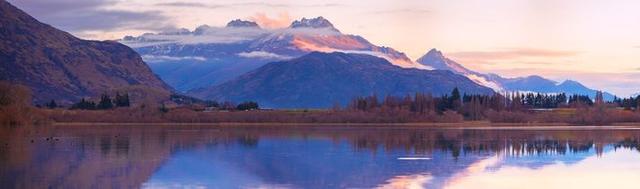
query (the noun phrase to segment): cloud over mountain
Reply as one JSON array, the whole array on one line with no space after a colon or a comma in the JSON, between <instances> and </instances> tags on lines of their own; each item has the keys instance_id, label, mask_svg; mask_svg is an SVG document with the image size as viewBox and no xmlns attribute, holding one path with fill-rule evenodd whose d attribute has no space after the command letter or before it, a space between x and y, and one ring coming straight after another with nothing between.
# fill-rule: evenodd
<instances>
[{"instance_id":1,"label":"cloud over mountain","mask_svg":"<svg viewBox=\"0 0 640 189\"><path fill-rule=\"evenodd\" d=\"M118 3L118 1L110 0L85 0L81 1L67 0L49 0L45 1L29 0L12 0L11 2L16 6L42 21L67 31L76 32L94 31L98 30L103 31L109 31L130 29L160 30L174 27L169 18L165 16L159 11L134 11L110 8Z\"/></svg>"},{"instance_id":2,"label":"cloud over mountain","mask_svg":"<svg viewBox=\"0 0 640 189\"><path fill-rule=\"evenodd\" d=\"M169 2L167 3L157 3L153 5L158 6L177 7L196 8L220 8L225 6L219 5L215 5L203 3L191 2Z\"/></svg>"},{"instance_id":3,"label":"cloud over mountain","mask_svg":"<svg viewBox=\"0 0 640 189\"><path fill-rule=\"evenodd\" d=\"M414 62L403 53L391 48L375 45L360 36L341 33L331 22L323 17L303 18L289 23L287 28L269 29L255 22L237 19L232 20L224 27L202 25L193 30L185 29L179 29L157 33L150 33L137 36L128 36L122 39L121 42L135 49L142 55L156 73L176 89L184 91L218 84L257 68L269 62L278 61L299 57L314 51L329 53L336 52L367 54L383 58L397 66L407 68L429 69L428 67ZM284 13L283 20L289 20ZM205 60L196 59L192 57L201 57Z\"/></svg>"},{"instance_id":4,"label":"cloud over mountain","mask_svg":"<svg viewBox=\"0 0 640 189\"><path fill-rule=\"evenodd\" d=\"M281 12L275 17L270 17L266 14L261 12L255 14L249 18L250 20L254 21L264 28L274 29L279 28L283 28L289 25L293 20L289 14L288 12Z\"/></svg>"},{"instance_id":5,"label":"cloud over mountain","mask_svg":"<svg viewBox=\"0 0 640 189\"><path fill-rule=\"evenodd\" d=\"M90 41L77 38L68 33L42 23L5 1L0 1L0 61L0 80L5 80L10 82L24 85L32 89L35 103L41 103L53 100L65 103L70 103L85 97L93 97L111 90L137 86L155 89L165 94L172 90L154 74L135 51L125 45L112 41Z\"/></svg>"}]
</instances>

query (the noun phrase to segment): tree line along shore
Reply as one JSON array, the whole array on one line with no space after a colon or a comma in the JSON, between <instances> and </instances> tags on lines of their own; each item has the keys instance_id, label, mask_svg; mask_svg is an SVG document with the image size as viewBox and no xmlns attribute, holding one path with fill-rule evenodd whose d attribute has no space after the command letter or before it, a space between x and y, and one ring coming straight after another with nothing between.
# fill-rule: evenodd
<instances>
[{"instance_id":1,"label":"tree line along shore","mask_svg":"<svg viewBox=\"0 0 640 189\"><path fill-rule=\"evenodd\" d=\"M261 109L258 102L247 101L237 104L230 102L203 101L180 95L170 95L171 103L147 101L135 103L125 91L111 96L104 94L94 100L84 99L65 107L58 104L54 100L40 105L33 105L30 96L30 90L26 87L5 82L0 82L0 125L45 125L55 123L238 123L335 123L339 124L378 123L382 124L401 123L458 123L462 125L471 122L484 122L490 124L507 124L546 125L553 124L576 125L607 125L625 123L640 123L640 97L616 98L610 101L605 101L602 92L597 92L593 100L586 95L511 93L487 95L476 95L460 94L457 88L452 90L451 94L441 96L419 93L403 96L366 96L354 98L345 106L338 105L327 109Z\"/></svg>"}]
</instances>

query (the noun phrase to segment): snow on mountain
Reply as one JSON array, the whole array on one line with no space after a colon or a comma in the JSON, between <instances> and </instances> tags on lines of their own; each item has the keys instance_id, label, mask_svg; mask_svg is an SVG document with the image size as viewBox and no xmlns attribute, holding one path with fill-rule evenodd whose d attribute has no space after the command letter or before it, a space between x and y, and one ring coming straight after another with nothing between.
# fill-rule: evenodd
<instances>
[{"instance_id":1,"label":"snow on mountain","mask_svg":"<svg viewBox=\"0 0 640 189\"><path fill-rule=\"evenodd\" d=\"M387 60L374 56L359 54L351 54L336 52L331 53L313 52L291 60L269 63L255 70L239 76L232 80L216 86L192 90L187 94L200 98L221 101L231 101L240 102L250 100L258 101L263 107L278 108L328 108L338 104L344 106L354 97L367 95L371 94L401 96L418 92L430 93L434 95L440 95L449 94L452 89L457 87L461 92L469 94L494 94L493 90L473 82L464 76L447 71L437 70L404 69L390 64Z\"/></svg>"},{"instance_id":2,"label":"snow on mountain","mask_svg":"<svg viewBox=\"0 0 640 189\"><path fill-rule=\"evenodd\" d=\"M334 28L333 24L326 19L321 16L320 17L312 18L311 19L303 18L301 20L297 20L292 23L289 28L328 28L337 32L339 32L340 31L335 28Z\"/></svg>"},{"instance_id":3,"label":"snow on mountain","mask_svg":"<svg viewBox=\"0 0 640 189\"><path fill-rule=\"evenodd\" d=\"M226 26L227 27L258 27L260 26L256 23L251 21L248 21L237 19L229 22Z\"/></svg>"},{"instance_id":4,"label":"snow on mountain","mask_svg":"<svg viewBox=\"0 0 640 189\"><path fill-rule=\"evenodd\" d=\"M219 27L204 25L197 27L193 32L186 29L152 34L148 33L136 37L128 36L119 41L133 48L144 57L146 61L155 72L168 83L175 88L182 91L219 84L232 78L257 68L269 62L289 59L302 56L310 52L316 51L328 53L333 52L356 53L372 55L383 58L395 65L405 68L432 69L430 67L414 62L403 53L388 47L376 46L360 36L340 33L329 21L322 17L308 19L304 18L293 22L288 28L274 29L263 29L252 21L234 20L228 23L226 27Z\"/></svg>"},{"instance_id":5,"label":"snow on mountain","mask_svg":"<svg viewBox=\"0 0 640 189\"><path fill-rule=\"evenodd\" d=\"M442 52L441 52L436 49L431 49L428 53L423 56L416 61L421 64L432 68L438 70L448 70L458 74L463 75L467 77L478 84L488 87L498 92L505 90L502 85L489 77L486 77L485 75L468 69L454 61L444 56Z\"/></svg>"},{"instance_id":6,"label":"snow on mountain","mask_svg":"<svg viewBox=\"0 0 640 189\"><path fill-rule=\"evenodd\" d=\"M576 81L568 80L561 83L535 75L523 77L507 78L494 74L489 73L489 74L480 73L466 68L460 64L444 56L443 53L435 49L431 49L423 57L419 58L416 62L433 68L437 70L447 70L466 76L471 80L479 84L493 89L497 92L523 92L527 93L531 92L536 93L562 93L588 95L593 97L597 90L591 89ZM605 93L605 99L609 100L613 99L613 95L609 93Z\"/></svg>"},{"instance_id":7,"label":"snow on mountain","mask_svg":"<svg viewBox=\"0 0 640 189\"><path fill-rule=\"evenodd\" d=\"M444 56L442 52L436 49L432 49L429 51L423 56L416 61L417 62L421 64L430 66L434 69L443 70L448 70L452 71L456 73L472 74L476 74L474 72L466 68L454 61Z\"/></svg>"},{"instance_id":8,"label":"snow on mountain","mask_svg":"<svg viewBox=\"0 0 640 189\"><path fill-rule=\"evenodd\" d=\"M129 36L125 36L120 42L133 48L153 47L157 47L165 45L186 45L209 44L227 44L247 42L263 36L270 32L257 27L214 27L203 25L197 28L193 31L189 31L185 29L177 31L167 32L163 32L155 34L151 33L146 33L137 37Z\"/></svg>"}]
</instances>

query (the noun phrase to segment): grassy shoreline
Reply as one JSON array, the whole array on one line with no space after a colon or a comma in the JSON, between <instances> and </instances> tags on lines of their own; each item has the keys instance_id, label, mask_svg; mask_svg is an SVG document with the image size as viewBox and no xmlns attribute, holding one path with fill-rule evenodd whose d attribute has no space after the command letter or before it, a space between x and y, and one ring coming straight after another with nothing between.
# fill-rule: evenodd
<instances>
[{"instance_id":1,"label":"grassy shoreline","mask_svg":"<svg viewBox=\"0 0 640 189\"><path fill-rule=\"evenodd\" d=\"M632 123L614 123L610 125L599 126L595 125L579 125L564 123L493 123L486 121L464 121L466 122L454 123L291 123L283 122L275 123L271 122L257 123L226 122L220 123L195 123L173 122L55 122L48 125L55 126L206 126L229 127L241 126L290 127L382 127L415 128L636 128L640 129L640 122Z\"/></svg>"}]
</instances>

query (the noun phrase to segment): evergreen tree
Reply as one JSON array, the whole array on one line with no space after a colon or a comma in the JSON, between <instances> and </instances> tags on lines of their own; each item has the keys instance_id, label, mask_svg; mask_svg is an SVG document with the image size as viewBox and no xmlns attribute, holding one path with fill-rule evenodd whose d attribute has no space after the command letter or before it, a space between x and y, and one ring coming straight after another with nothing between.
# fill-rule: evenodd
<instances>
[{"instance_id":1,"label":"evergreen tree","mask_svg":"<svg viewBox=\"0 0 640 189\"><path fill-rule=\"evenodd\" d=\"M113 108L113 103L111 99L108 95L104 94L101 97L101 99L98 104L97 107L99 109L109 109Z\"/></svg>"},{"instance_id":2,"label":"evergreen tree","mask_svg":"<svg viewBox=\"0 0 640 189\"><path fill-rule=\"evenodd\" d=\"M459 110L462 105L460 93L458 88L456 86L452 91L450 101L450 109L457 111L459 111Z\"/></svg>"},{"instance_id":3,"label":"evergreen tree","mask_svg":"<svg viewBox=\"0 0 640 189\"><path fill-rule=\"evenodd\" d=\"M604 104L604 100L603 93L602 91L597 91L596 93L595 100L595 104L598 105L602 105Z\"/></svg>"},{"instance_id":4,"label":"evergreen tree","mask_svg":"<svg viewBox=\"0 0 640 189\"><path fill-rule=\"evenodd\" d=\"M50 109L54 109L58 107L58 106L55 101L56 100L51 100L50 102L45 105Z\"/></svg>"},{"instance_id":5,"label":"evergreen tree","mask_svg":"<svg viewBox=\"0 0 640 189\"><path fill-rule=\"evenodd\" d=\"M129 96L126 92L124 95L121 95L118 93L117 92L114 101L115 105L118 107L129 107L130 105Z\"/></svg>"},{"instance_id":6,"label":"evergreen tree","mask_svg":"<svg viewBox=\"0 0 640 189\"><path fill-rule=\"evenodd\" d=\"M220 106L219 102L215 101L208 100L206 101L205 102L206 107L212 107L216 108L220 107Z\"/></svg>"},{"instance_id":7,"label":"evergreen tree","mask_svg":"<svg viewBox=\"0 0 640 189\"><path fill-rule=\"evenodd\" d=\"M161 105L161 107L159 107L159 111L162 113L167 113L169 110L165 105L163 102Z\"/></svg>"},{"instance_id":8,"label":"evergreen tree","mask_svg":"<svg viewBox=\"0 0 640 189\"><path fill-rule=\"evenodd\" d=\"M236 109L242 111L251 110L255 110L259 108L258 103L250 101L249 102L245 102L240 104L236 107Z\"/></svg>"},{"instance_id":9,"label":"evergreen tree","mask_svg":"<svg viewBox=\"0 0 640 189\"><path fill-rule=\"evenodd\" d=\"M225 103L224 101L221 107L222 110L227 110L229 111L234 110L236 106L234 105L235 104L229 101L225 101Z\"/></svg>"},{"instance_id":10,"label":"evergreen tree","mask_svg":"<svg viewBox=\"0 0 640 189\"><path fill-rule=\"evenodd\" d=\"M97 109L96 108L96 106L94 102L92 102L88 101L83 98L82 97L81 101L76 103L72 105L71 109L91 110Z\"/></svg>"}]
</instances>

